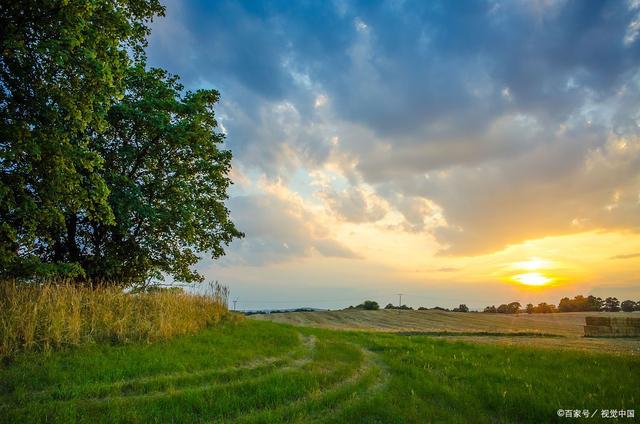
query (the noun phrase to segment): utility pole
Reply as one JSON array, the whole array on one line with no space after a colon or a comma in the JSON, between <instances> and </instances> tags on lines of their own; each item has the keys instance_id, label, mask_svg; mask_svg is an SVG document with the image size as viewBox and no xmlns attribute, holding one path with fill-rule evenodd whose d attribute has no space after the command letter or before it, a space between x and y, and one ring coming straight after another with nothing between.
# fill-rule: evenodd
<instances>
[{"instance_id":1,"label":"utility pole","mask_svg":"<svg viewBox=\"0 0 640 424\"><path fill-rule=\"evenodd\" d=\"M402 293L398 293L399 298L399 302L398 306L401 307L402 305L402 295L403 295Z\"/></svg>"},{"instance_id":2,"label":"utility pole","mask_svg":"<svg viewBox=\"0 0 640 424\"><path fill-rule=\"evenodd\" d=\"M233 301L233 311L236 311L236 304L238 300L238 298L235 298Z\"/></svg>"}]
</instances>

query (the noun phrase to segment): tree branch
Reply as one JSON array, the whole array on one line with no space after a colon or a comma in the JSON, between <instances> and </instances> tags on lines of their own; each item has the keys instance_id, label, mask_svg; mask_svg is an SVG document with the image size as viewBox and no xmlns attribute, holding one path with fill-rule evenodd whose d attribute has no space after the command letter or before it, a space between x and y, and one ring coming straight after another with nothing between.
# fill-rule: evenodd
<instances>
[{"instance_id":1,"label":"tree branch","mask_svg":"<svg viewBox=\"0 0 640 424\"><path fill-rule=\"evenodd\" d=\"M127 176L130 180L132 178L141 166L144 159L147 155L150 149L153 145L159 141L161 135L157 135L159 136L154 137L151 141L144 146L141 151L137 156L131 169Z\"/></svg>"}]
</instances>

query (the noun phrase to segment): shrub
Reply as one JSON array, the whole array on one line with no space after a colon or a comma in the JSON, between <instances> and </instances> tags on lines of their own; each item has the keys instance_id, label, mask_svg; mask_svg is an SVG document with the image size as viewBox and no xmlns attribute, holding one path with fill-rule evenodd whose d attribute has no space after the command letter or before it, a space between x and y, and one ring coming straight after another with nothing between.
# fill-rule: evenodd
<instances>
[{"instance_id":1,"label":"shrub","mask_svg":"<svg viewBox=\"0 0 640 424\"><path fill-rule=\"evenodd\" d=\"M388 309L405 310L413 310L413 308L411 307L406 306L408 305L395 306L392 304L390 303L386 305L384 309Z\"/></svg>"},{"instance_id":2,"label":"shrub","mask_svg":"<svg viewBox=\"0 0 640 424\"><path fill-rule=\"evenodd\" d=\"M379 304L375 301L369 300L365 300L363 303L356 306L349 306L349 307L345 309L371 310L376 310L380 309Z\"/></svg>"},{"instance_id":3,"label":"shrub","mask_svg":"<svg viewBox=\"0 0 640 424\"><path fill-rule=\"evenodd\" d=\"M0 282L0 357L6 357L21 351L47 351L63 347L101 341L120 342L139 341L148 342L167 339L176 335L192 333L231 317L226 305L228 289L217 284L211 286L212 292L207 295L197 295L169 290L161 290L148 293L127 293L113 286L97 287L78 286L67 283L55 284L42 284L7 282Z\"/></svg>"},{"instance_id":4,"label":"shrub","mask_svg":"<svg viewBox=\"0 0 640 424\"><path fill-rule=\"evenodd\" d=\"M379 305L377 302L369 300L366 300L362 305L363 309L368 310L377 310L379 309Z\"/></svg>"}]
</instances>

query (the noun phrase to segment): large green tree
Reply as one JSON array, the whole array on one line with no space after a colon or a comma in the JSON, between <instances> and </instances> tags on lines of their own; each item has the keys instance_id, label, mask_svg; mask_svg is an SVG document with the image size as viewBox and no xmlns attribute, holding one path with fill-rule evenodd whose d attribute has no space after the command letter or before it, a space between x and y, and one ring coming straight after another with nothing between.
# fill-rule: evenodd
<instances>
[{"instance_id":1,"label":"large green tree","mask_svg":"<svg viewBox=\"0 0 640 424\"><path fill-rule=\"evenodd\" d=\"M95 171L102 165L102 158L88 147L87 127L105 128L106 113L124 92L124 76L133 59L142 55L148 30L147 21L164 11L158 0L7 0L0 4L0 41L1 45L0 74L0 271L4 274L17 275L71 273L82 274L77 265L61 261L51 251L61 251L65 243L59 230L67 226L67 218L80 211L102 221L113 221L113 216L107 202L108 191L105 183Z\"/></svg>"},{"instance_id":2,"label":"large green tree","mask_svg":"<svg viewBox=\"0 0 640 424\"><path fill-rule=\"evenodd\" d=\"M240 234L229 220L222 202L226 196L230 153L215 147L223 139L216 133L212 107L217 99L217 92L202 91L181 96L178 81L159 70L144 70L144 52L150 19L165 12L157 0L11 0L0 3L0 39L2 54L0 65L0 276L32 277L65 276L82 280L90 278L136 282L167 272L186 282L200 278L188 268L196 261L195 250L210 250L215 258L223 253L222 245Z\"/></svg>"},{"instance_id":3,"label":"large green tree","mask_svg":"<svg viewBox=\"0 0 640 424\"><path fill-rule=\"evenodd\" d=\"M227 176L231 165L231 151L219 148L224 136L218 132L213 107L218 100L218 91L202 90L182 94L183 88L175 77L160 69L147 70L141 65L130 69L127 79L127 91L123 100L113 107L108 115L108 129L92 136L92 149L104 157L103 176L110 191L109 202L115 218L112 224L78 216L76 258L91 276L132 283L167 272L180 281L198 281L202 278L190 268L198 260L197 251L208 251L215 259L224 253L223 247L235 237L243 236L229 219L229 212L224 204L230 182Z\"/></svg>"}]
</instances>

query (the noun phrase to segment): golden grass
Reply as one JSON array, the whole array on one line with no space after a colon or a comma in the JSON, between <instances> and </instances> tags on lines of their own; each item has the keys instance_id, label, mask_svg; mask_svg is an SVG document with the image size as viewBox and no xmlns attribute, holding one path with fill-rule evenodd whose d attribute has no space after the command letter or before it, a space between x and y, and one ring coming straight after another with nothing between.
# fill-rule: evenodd
<instances>
[{"instance_id":1,"label":"golden grass","mask_svg":"<svg viewBox=\"0 0 640 424\"><path fill-rule=\"evenodd\" d=\"M12 282L0 282L0 357L6 357L22 351L48 351L57 348L101 341L122 342L138 341L149 342L168 339L173 336L195 332L207 326L216 324L231 316L226 305L227 288L217 285L213 286L211 295L197 295L165 290L149 293L130 294L117 287L106 286L94 288L64 283L27 284Z\"/></svg>"}]
</instances>

